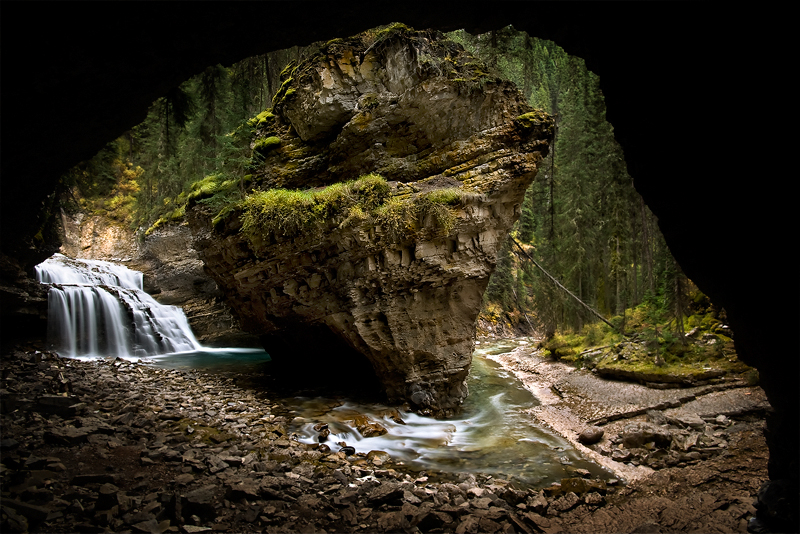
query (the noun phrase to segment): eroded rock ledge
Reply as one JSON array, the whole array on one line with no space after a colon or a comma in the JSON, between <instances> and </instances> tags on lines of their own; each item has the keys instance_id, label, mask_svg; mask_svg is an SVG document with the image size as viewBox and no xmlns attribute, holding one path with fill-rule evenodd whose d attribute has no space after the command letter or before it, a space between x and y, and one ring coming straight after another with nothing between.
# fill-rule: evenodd
<instances>
[{"instance_id":1,"label":"eroded rock ledge","mask_svg":"<svg viewBox=\"0 0 800 534\"><path fill-rule=\"evenodd\" d=\"M188 210L197 251L246 330L259 335L273 358L309 362L356 352L368 357L391 402L408 402L417 412L450 414L464 399L475 334L475 320L499 247L518 216L524 193L536 174L538 162L546 155L554 132L552 118L531 108L513 84L486 74L486 67L437 32L417 32L398 25L385 30L329 42L313 57L287 69L273 109L251 123L255 130L254 150L262 159L249 187L307 189L348 181L374 171L389 181L391 202L413 202L438 189L461 190L460 201L445 206L455 218L447 226L430 214L404 220L399 230L368 214L356 220L338 215L311 230L288 235L280 231L266 231L249 239L241 231L241 207L224 212L224 217L200 202Z\"/></svg>"}]
</instances>

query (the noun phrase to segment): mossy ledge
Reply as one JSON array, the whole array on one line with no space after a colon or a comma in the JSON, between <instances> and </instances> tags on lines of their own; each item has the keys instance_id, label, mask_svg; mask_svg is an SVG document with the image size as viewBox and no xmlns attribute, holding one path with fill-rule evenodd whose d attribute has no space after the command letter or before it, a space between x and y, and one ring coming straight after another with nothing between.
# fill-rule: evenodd
<instances>
[{"instance_id":1,"label":"mossy ledge","mask_svg":"<svg viewBox=\"0 0 800 534\"><path fill-rule=\"evenodd\" d=\"M336 184L313 190L272 189L264 191L255 191L246 197L242 203L242 229L252 246L257 247L266 240L276 240L289 239L304 235L319 237L336 228L344 229L354 225L378 227L390 240L397 242L412 238L425 231L432 235L446 236L452 232L458 219L457 209L478 196L455 187L422 192L402 197L392 196L392 187L382 176L373 173L360 177L356 180Z\"/></svg>"},{"instance_id":2,"label":"mossy ledge","mask_svg":"<svg viewBox=\"0 0 800 534\"><path fill-rule=\"evenodd\" d=\"M213 204L221 195L200 193L187 209L196 249L245 329L258 336L273 358L313 366L315 358L335 358L371 365L390 402L404 403L420 413L453 415L467 394L466 383L475 336L475 322L488 279L495 266L498 248L518 216L523 197L552 141L552 118L531 108L514 85L493 75L492 70L435 31L417 32L400 24L325 43L318 53L286 68L272 109L248 121L253 157L245 196L227 204Z\"/></svg>"}]
</instances>

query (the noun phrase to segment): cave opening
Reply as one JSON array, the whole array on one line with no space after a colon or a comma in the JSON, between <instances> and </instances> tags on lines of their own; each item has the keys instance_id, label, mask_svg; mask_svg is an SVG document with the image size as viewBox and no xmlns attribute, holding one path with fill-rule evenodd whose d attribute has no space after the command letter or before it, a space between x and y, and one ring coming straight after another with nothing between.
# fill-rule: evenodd
<instances>
[{"instance_id":1,"label":"cave opening","mask_svg":"<svg viewBox=\"0 0 800 534\"><path fill-rule=\"evenodd\" d=\"M263 364L261 377L268 390L277 392L283 396L315 396L340 398L344 397L361 402L386 403L386 394L369 359L348 344L324 325L307 324L299 326L290 326L279 333L261 336L260 341L272 360ZM302 348L298 348L298 340L302 340Z\"/></svg>"},{"instance_id":2,"label":"cave opening","mask_svg":"<svg viewBox=\"0 0 800 534\"><path fill-rule=\"evenodd\" d=\"M204 64L234 60L265 49L277 50L301 39L330 38L405 17L414 27L500 27L512 21L532 34L551 36L556 42L566 43L606 74L610 108L620 120L612 119L639 181L637 187L655 211L680 262L704 290L728 309L739 345L747 351L748 361L757 366L779 414L773 430L774 478L797 477L797 302L784 294L797 295L795 276L776 276L773 263L734 262L705 239L708 228L723 228L728 236L763 236L750 242L750 257L771 258L775 249L767 227L785 228L780 209L761 210L758 222L743 216L762 195L761 188L743 187L729 180L741 172L740 159L728 157L743 119L720 102L704 101L704 155L686 172L675 172L669 164L689 130L685 120L663 121L665 106L677 113L697 107L696 93L678 85L689 79L710 94L726 94L740 70L731 64L726 75L726 55L720 53L719 43L725 43L731 57L745 57L735 51L750 44L739 37L759 25L749 19L747 32L740 32L737 25L718 25L716 18L695 12L690 17L678 10L658 15L663 23L632 24L606 5L599 10L553 13L555 6L513 4L475 12L471 10L399 7L387 14L371 9L356 9L343 15L304 20L276 5L269 6L270 14L232 13L225 16L182 13L180 26L161 16L174 27L152 33L150 42L135 41L136 54L148 58L146 67L138 61L125 62L125 43L119 43L114 61L108 61L106 49L97 55L89 42L72 39L76 35L97 40L97 17L83 17L95 27L82 29L77 14L70 24L61 24L69 16L52 16L53 27L39 17L25 17L53 49L62 49L68 61L30 62L30 72L15 75L11 53L4 52L4 103L16 102L15 111L4 105L4 127L16 135L3 137L3 251L31 266L48 255L31 261L32 248L17 245L42 227L34 215L46 192L51 192L60 172L95 152L105 141L141 120L145 107L162 91L203 68L197 58L205 56ZM236 37L224 34L209 43L192 41L196 27L213 28L217 22L251 41L230 47ZM791 280L788 290L767 294L744 286L744 280ZM63 133L58 143L48 144L48 157L40 158L42 124ZM260 17L286 21L269 32L240 32ZM786 299L791 301L792 313L776 320L762 308L786 310ZM202 49L196 58L186 61L186 47L173 44L186 41ZM694 217L685 217L702 198L715 199ZM6 318L18 306L3 300L3 323L10 326ZM674 30L679 27L694 38L674 39ZM670 82L663 69L686 74ZM133 27L153 23L156 18L149 14ZM788 349L785 335L767 335L772 331L789 332ZM18 328L4 328L4 341ZM41 196L31 192L31 184L40 185ZM45 88L55 86L61 90L45 94ZM36 100L51 102L49 106L34 105ZM240 22L221 24L227 16ZM164 61L171 66L160 69L156 62ZM14 10L4 8L10 22ZM26 46L17 51L30 54ZM117 107L122 113L107 113Z\"/></svg>"}]
</instances>

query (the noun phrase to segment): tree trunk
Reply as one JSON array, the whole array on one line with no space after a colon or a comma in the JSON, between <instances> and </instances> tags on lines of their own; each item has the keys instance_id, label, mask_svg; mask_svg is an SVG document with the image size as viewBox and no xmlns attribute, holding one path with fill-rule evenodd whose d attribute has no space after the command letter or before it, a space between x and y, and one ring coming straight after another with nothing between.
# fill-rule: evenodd
<instances>
[{"instance_id":1,"label":"tree trunk","mask_svg":"<svg viewBox=\"0 0 800 534\"><path fill-rule=\"evenodd\" d=\"M509 238L512 242L519 250L518 257L521 252L522 256L519 257L524 257L534 264L538 268L557 286L564 291L599 319L615 330L617 329L598 312L592 308L565 287L556 279L551 275L529 255L513 237Z\"/></svg>"}]
</instances>

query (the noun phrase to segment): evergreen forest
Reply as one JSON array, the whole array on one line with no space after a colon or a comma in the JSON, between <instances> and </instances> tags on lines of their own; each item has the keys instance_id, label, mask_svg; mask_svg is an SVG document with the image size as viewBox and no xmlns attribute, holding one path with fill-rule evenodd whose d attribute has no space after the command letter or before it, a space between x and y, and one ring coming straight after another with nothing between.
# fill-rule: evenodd
<instances>
[{"instance_id":1,"label":"evergreen forest","mask_svg":"<svg viewBox=\"0 0 800 534\"><path fill-rule=\"evenodd\" d=\"M545 347L555 356L578 360L588 347L614 344L634 332L658 347L672 346L695 326L720 336L721 355L730 355L733 349L722 311L715 309L683 273L667 247L655 218L637 193L606 113L600 78L587 69L583 60L569 55L552 42L535 38L509 27L479 36L456 30L447 36L484 61L495 75L514 81L531 105L556 117L555 141L523 203L521 215L498 258L498 264L485 295L479 330L509 333L536 333L546 341ZM234 201L244 199L249 171L259 149L249 146L252 133L271 108L283 68L320 48L318 44L251 57L230 66L212 65L153 103L145 121L110 143L92 159L77 166L61 179L73 208L106 215L147 234L166 222L182 219L188 197L204 188L217 188L221 193L200 202ZM683 349L656 352L656 364L687 352Z\"/></svg>"}]
</instances>

